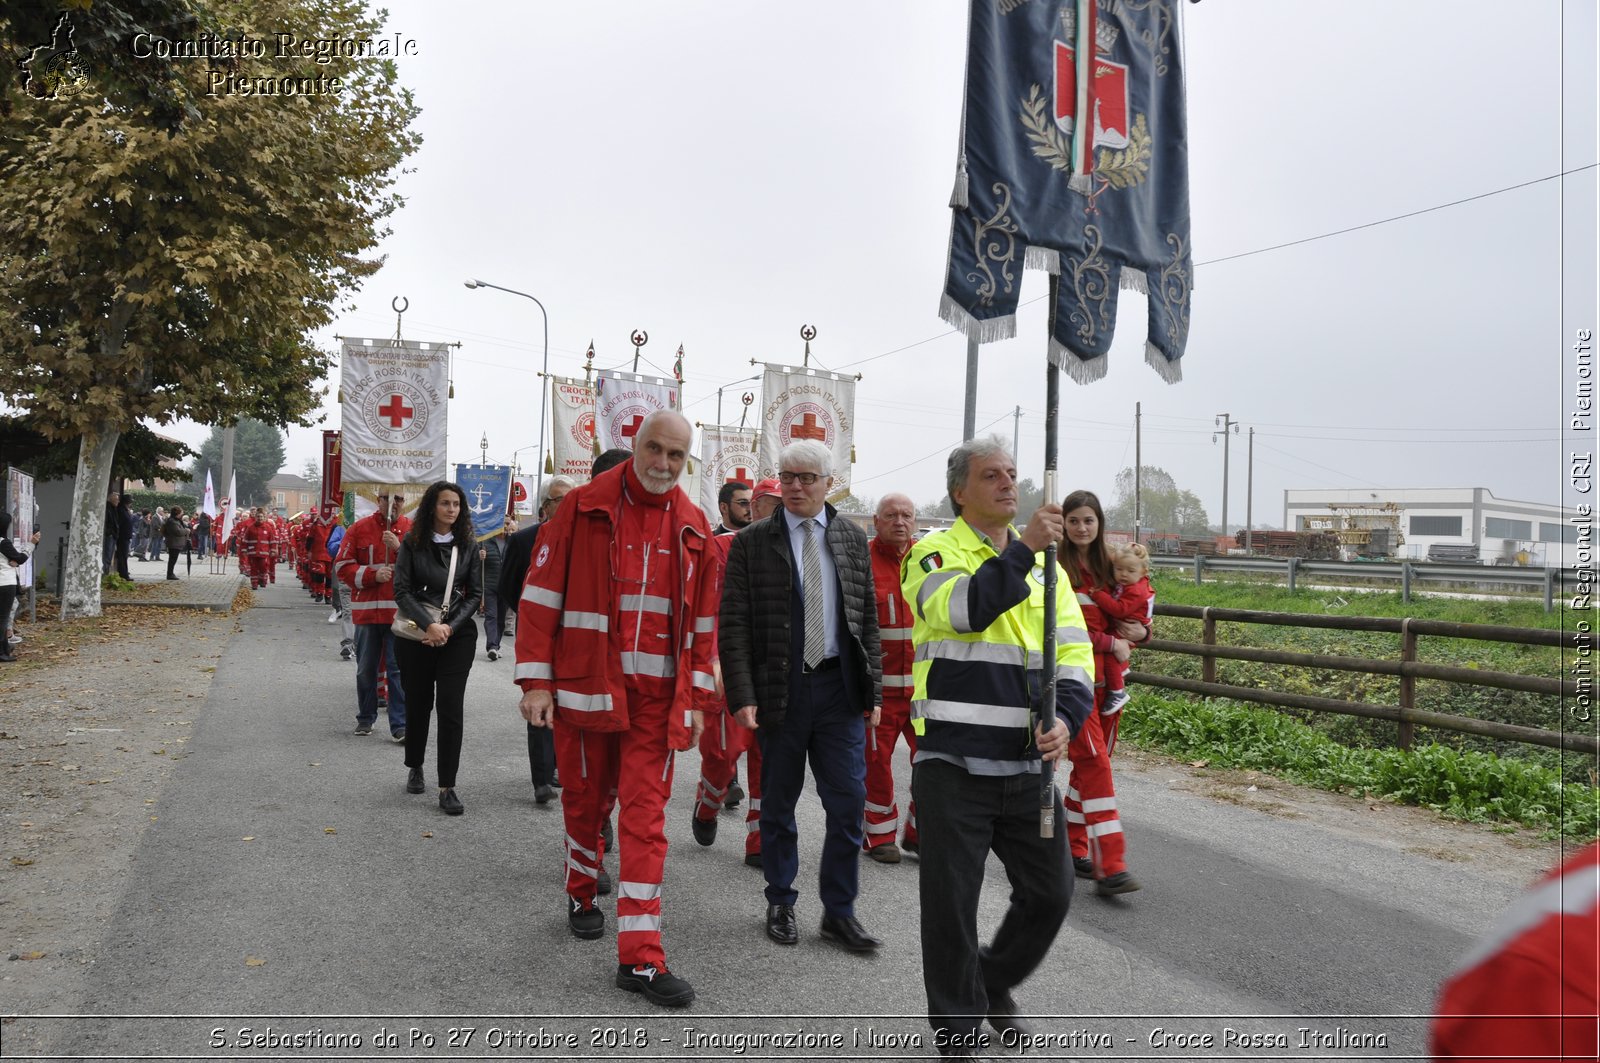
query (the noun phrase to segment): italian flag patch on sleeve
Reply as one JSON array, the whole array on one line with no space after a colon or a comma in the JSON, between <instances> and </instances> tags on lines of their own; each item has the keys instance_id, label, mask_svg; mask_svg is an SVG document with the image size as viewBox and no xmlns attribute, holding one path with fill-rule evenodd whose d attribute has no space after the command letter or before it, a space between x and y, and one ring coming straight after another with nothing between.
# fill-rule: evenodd
<instances>
[{"instance_id":1,"label":"italian flag patch on sleeve","mask_svg":"<svg viewBox=\"0 0 1600 1063\"><path fill-rule=\"evenodd\" d=\"M942 568L942 556L936 551L928 554L923 557L920 562L921 568L926 572L932 572Z\"/></svg>"}]
</instances>

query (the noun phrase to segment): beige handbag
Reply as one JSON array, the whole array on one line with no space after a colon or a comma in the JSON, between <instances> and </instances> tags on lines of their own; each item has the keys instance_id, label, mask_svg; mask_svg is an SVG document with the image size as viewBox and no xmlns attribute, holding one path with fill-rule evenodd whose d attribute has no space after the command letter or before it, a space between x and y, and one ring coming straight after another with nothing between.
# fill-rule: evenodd
<instances>
[{"instance_id":1,"label":"beige handbag","mask_svg":"<svg viewBox=\"0 0 1600 1063\"><path fill-rule=\"evenodd\" d=\"M391 625L391 630L394 635L412 641L420 642L425 638L426 628L418 625L416 621L402 616L397 608L395 617ZM457 557L457 548L452 544L450 562L442 600L448 604L453 588ZM443 606L434 606L423 603L422 607L429 617L428 625L442 623L444 610Z\"/></svg>"}]
</instances>

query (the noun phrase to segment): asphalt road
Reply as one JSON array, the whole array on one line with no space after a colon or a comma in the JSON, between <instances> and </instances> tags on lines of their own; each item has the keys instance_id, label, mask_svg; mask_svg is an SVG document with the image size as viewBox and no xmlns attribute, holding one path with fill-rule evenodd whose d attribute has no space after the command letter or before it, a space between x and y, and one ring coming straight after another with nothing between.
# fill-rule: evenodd
<instances>
[{"instance_id":1,"label":"asphalt road","mask_svg":"<svg viewBox=\"0 0 1600 1063\"><path fill-rule=\"evenodd\" d=\"M56 1058L593 1058L931 1057L922 988L915 861L887 867L863 860L859 917L888 944L876 957L846 955L815 937L821 907L809 891L823 827L814 795L801 808L801 944L785 949L764 938L760 872L742 865L743 816L726 813L714 848L694 844L688 822L699 761L693 753L679 758L669 819L664 931L669 962L699 993L692 1008L667 1013L617 989L610 903L604 939L578 942L565 928L560 807L533 804L510 660L476 662L468 691L466 740L459 786L467 814L449 819L429 794L406 795L401 750L384 736L354 737L354 667L337 659L337 628L298 590L281 583L260 596L224 655L185 759L156 807L81 1001L62 1001L61 1018L23 1018L8 1029ZM1425 1051L1425 1016L1440 977L1517 890L1504 875L1419 855L1369 829L1276 816L1195 795L1174 784L1175 768L1125 766L1118 775L1131 864L1146 889L1112 901L1082 890L1048 962L1017 996L1054 1042L1032 1046L1033 1058L1415 1058ZM981 925L998 923L1008 887L992 861ZM754 1035L792 1037L792 1043L739 1042ZM904 805L910 769L897 772Z\"/></svg>"}]
</instances>

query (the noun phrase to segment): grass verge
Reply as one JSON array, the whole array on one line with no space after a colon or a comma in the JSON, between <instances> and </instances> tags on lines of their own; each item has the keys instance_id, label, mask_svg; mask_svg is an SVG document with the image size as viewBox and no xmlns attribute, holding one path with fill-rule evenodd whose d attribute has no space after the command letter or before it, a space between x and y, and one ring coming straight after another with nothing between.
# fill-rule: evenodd
<instances>
[{"instance_id":1,"label":"grass verge","mask_svg":"<svg viewBox=\"0 0 1600 1063\"><path fill-rule=\"evenodd\" d=\"M1120 736L1140 746L1188 759L1205 758L1214 766L1265 771L1299 783L1337 792L1373 796L1430 808L1449 817L1475 822L1501 821L1533 827L1583 845L1600 835L1600 792L1591 786L1561 780L1560 773L1545 766L1481 752L1430 745L1410 750L1348 747L1316 729L1277 712L1217 699L1199 701L1140 692L1121 723Z\"/></svg>"}]
</instances>

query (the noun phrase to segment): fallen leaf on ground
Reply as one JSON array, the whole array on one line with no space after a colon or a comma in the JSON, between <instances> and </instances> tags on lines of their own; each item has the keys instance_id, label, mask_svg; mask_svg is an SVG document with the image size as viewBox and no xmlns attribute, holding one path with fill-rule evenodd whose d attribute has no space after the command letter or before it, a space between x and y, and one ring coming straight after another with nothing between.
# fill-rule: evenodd
<instances>
[{"instance_id":1,"label":"fallen leaf on ground","mask_svg":"<svg viewBox=\"0 0 1600 1063\"><path fill-rule=\"evenodd\" d=\"M17 959L28 961L38 960L44 958L47 954L41 951L34 951L20 954Z\"/></svg>"},{"instance_id":2,"label":"fallen leaf on ground","mask_svg":"<svg viewBox=\"0 0 1600 1063\"><path fill-rule=\"evenodd\" d=\"M241 840L246 842L250 842L255 840L255 836L244 836Z\"/></svg>"},{"instance_id":3,"label":"fallen leaf on ground","mask_svg":"<svg viewBox=\"0 0 1600 1063\"><path fill-rule=\"evenodd\" d=\"M244 962L246 966L255 967L263 966L267 961L261 958L252 956L247 956Z\"/></svg>"},{"instance_id":4,"label":"fallen leaf on ground","mask_svg":"<svg viewBox=\"0 0 1600 1063\"><path fill-rule=\"evenodd\" d=\"M336 834L336 829L331 827L324 827L324 833L330 835Z\"/></svg>"},{"instance_id":5,"label":"fallen leaf on ground","mask_svg":"<svg viewBox=\"0 0 1600 1063\"><path fill-rule=\"evenodd\" d=\"M424 831L421 836L424 838L430 838L434 837L434 833L431 831Z\"/></svg>"},{"instance_id":6,"label":"fallen leaf on ground","mask_svg":"<svg viewBox=\"0 0 1600 1063\"><path fill-rule=\"evenodd\" d=\"M1202 759L1190 762L1190 767L1201 768L1209 766L1209 759Z\"/></svg>"},{"instance_id":7,"label":"fallen leaf on ground","mask_svg":"<svg viewBox=\"0 0 1600 1063\"><path fill-rule=\"evenodd\" d=\"M33 859L13 856L10 862L15 866L28 866L34 863Z\"/></svg>"}]
</instances>

